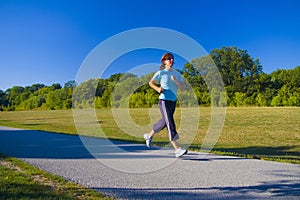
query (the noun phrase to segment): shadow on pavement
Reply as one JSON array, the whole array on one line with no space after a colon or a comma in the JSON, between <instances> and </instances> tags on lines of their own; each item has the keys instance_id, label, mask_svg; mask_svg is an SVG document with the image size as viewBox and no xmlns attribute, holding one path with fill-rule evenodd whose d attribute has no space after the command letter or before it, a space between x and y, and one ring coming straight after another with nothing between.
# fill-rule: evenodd
<instances>
[{"instance_id":1,"label":"shadow on pavement","mask_svg":"<svg viewBox=\"0 0 300 200\"><path fill-rule=\"evenodd\" d=\"M81 141L79 136L53 133L49 133L47 132L30 130L12 129L4 130L0 129L0 152L1 152L7 155L19 158L56 158L60 159L79 158L94 158L86 149L83 145Z\"/></svg>"},{"instance_id":2,"label":"shadow on pavement","mask_svg":"<svg viewBox=\"0 0 300 200\"><path fill-rule=\"evenodd\" d=\"M202 199L209 199L213 200L222 199L266 199L267 197L273 199L298 199L300 195L300 182L282 181L280 182L269 182L263 183L259 185L248 186L226 187L197 188L145 188L141 189L123 188L93 188L93 189L104 192L108 195L113 195L118 198L131 199L153 199L154 196L160 199L168 200L187 199L191 200Z\"/></svg>"},{"instance_id":3,"label":"shadow on pavement","mask_svg":"<svg viewBox=\"0 0 300 200\"><path fill-rule=\"evenodd\" d=\"M91 137L55 133L42 131L28 130L0 127L0 152L1 152L9 156L20 158L31 158L66 159L89 159L93 158L108 159L114 159L123 158L127 159L146 158L174 158L174 155L166 152L162 153L162 154L155 152L161 148L155 147L150 150L143 144L137 144L119 141L111 141L107 139L103 139ZM88 149L85 147L88 146Z\"/></svg>"}]
</instances>

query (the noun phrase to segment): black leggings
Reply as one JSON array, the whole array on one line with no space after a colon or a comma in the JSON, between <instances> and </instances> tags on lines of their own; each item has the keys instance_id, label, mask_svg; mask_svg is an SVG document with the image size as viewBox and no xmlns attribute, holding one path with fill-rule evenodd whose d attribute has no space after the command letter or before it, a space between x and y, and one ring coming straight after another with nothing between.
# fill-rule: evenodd
<instances>
[{"instance_id":1,"label":"black leggings","mask_svg":"<svg viewBox=\"0 0 300 200\"><path fill-rule=\"evenodd\" d=\"M176 130L176 124L175 126L174 115L173 117L176 107L176 101L171 101L159 99L159 106L162 117L158 122L153 125L153 131L156 133L167 127L169 136L169 140L172 141L178 140L179 138L178 134Z\"/></svg>"}]
</instances>

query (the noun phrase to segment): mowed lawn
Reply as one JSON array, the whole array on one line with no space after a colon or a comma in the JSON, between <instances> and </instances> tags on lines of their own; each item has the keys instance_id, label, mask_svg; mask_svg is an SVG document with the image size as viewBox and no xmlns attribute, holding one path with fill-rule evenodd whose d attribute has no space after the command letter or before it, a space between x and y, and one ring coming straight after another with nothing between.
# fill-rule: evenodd
<instances>
[{"instance_id":1,"label":"mowed lawn","mask_svg":"<svg viewBox=\"0 0 300 200\"><path fill-rule=\"evenodd\" d=\"M300 164L300 107L228 107L226 110L225 122L220 136L213 150L214 152L253 158L265 159L295 163ZM136 133L137 129L132 126L132 122L137 127L145 127L140 130L150 130L153 122L160 117L159 110L155 108L148 109L129 109L129 114L131 123L125 123L128 118L124 118L124 123L122 123L122 116L110 109L102 109L96 110L96 114L97 118L90 117L90 112L82 111L80 115L84 122L80 126L80 130L88 130L79 132L82 134L96 136L100 126L102 131L108 138L139 142L143 142L143 136L144 132L141 131ZM72 110L58 110L54 111L28 111L0 112L0 125L30 129L72 134L77 134L77 130L75 126ZM190 148L194 150L199 150L206 134L211 120L211 107L200 107L200 118L187 116L183 121L182 114L187 115L192 108L178 108L175 114L175 119L181 134L189 134L189 130L185 130L181 124L187 122L198 127L194 136ZM154 140L156 145L164 145L168 143L166 131L162 131ZM132 130L132 135L124 130L124 125L126 130Z\"/></svg>"}]
</instances>

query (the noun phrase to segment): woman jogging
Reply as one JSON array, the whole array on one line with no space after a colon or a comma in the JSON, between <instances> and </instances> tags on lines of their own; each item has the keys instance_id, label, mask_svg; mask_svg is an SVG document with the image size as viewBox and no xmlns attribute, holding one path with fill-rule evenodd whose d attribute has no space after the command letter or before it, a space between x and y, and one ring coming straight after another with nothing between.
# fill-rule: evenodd
<instances>
[{"instance_id":1,"label":"woman jogging","mask_svg":"<svg viewBox=\"0 0 300 200\"><path fill-rule=\"evenodd\" d=\"M173 69L172 67L174 63L174 56L170 53L165 53L160 60L162 64L160 70L156 72L152 78L149 83L150 87L157 91L160 95L159 96L159 106L162 117L158 122L153 125L152 131L148 134L144 134L144 139L146 140L146 144L149 149L152 145L152 139L154 135L163 129L167 127L169 139L175 150L175 156L180 157L187 153L187 150L180 148L178 142L179 136L176 130L176 127L173 115L175 111L176 106L177 94L177 90L182 88L183 79L180 73ZM160 82L160 87L155 84L155 82Z\"/></svg>"}]
</instances>

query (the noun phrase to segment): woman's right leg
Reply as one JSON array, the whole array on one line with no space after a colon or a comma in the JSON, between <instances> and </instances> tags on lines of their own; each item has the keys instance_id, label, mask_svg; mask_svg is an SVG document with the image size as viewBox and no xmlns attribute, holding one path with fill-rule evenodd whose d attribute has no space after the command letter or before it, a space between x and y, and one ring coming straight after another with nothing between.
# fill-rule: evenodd
<instances>
[{"instance_id":1,"label":"woman's right leg","mask_svg":"<svg viewBox=\"0 0 300 200\"><path fill-rule=\"evenodd\" d=\"M151 134L155 135L154 134L159 132L165 128L166 128L167 124L166 123L165 116L163 112L162 104L162 100L159 100L159 107L161 114L161 119L154 124L153 127L153 128L150 134Z\"/></svg>"},{"instance_id":2,"label":"woman's right leg","mask_svg":"<svg viewBox=\"0 0 300 200\"><path fill-rule=\"evenodd\" d=\"M162 112L161 103L161 99L159 102L159 106L161 113L162 118L157 122L153 125L153 128L149 134L144 134L144 139L146 140L146 144L149 149L152 145L152 139L156 133L157 133L166 127L166 124L164 116Z\"/></svg>"}]
</instances>

